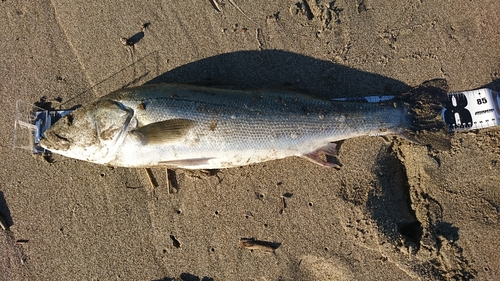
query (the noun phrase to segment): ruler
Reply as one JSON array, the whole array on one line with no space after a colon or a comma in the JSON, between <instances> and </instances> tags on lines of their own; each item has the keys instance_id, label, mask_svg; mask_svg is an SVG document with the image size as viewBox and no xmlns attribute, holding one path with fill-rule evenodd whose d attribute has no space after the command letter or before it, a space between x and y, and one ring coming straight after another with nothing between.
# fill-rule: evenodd
<instances>
[{"instance_id":1,"label":"ruler","mask_svg":"<svg viewBox=\"0 0 500 281\"><path fill-rule=\"evenodd\" d=\"M499 93L487 88L461 92L448 93L448 102L441 115L451 131L455 131L479 129L495 126L500 126L500 110L499 106L500 102L500 97Z\"/></svg>"}]
</instances>

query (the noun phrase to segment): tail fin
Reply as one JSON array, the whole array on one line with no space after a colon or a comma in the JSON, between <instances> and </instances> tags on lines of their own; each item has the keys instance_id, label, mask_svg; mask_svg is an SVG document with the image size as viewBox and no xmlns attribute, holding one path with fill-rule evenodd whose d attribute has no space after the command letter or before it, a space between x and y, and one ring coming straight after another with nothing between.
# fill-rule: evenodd
<instances>
[{"instance_id":1,"label":"tail fin","mask_svg":"<svg viewBox=\"0 0 500 281\"><path fill-rule=\"evenodd\" d=\"M415 140L420 143L430 145L434 148L441 150L449 149L451 146L450 138L451 136L448 132L448 128L441 115L442 111L448 100L447 94L448 90L448 85L445 79L433 79L425 82L402 95L400 99L410 117L410 125L407 133Z\"/></svg>"},{"instance_id":2,"label":"tail fin","mask_svg":"<svg viewBox=\"0 0 500 281\"><path fill-rule=\"evenodd\" d=\"M448 87L446 80L442 79L433 79L425 82L402 95L401 99L411 119L411 129L418 130L439 131L447 127L441 115L443 109L446 105L448 99L447 95Z\"/></svg>"}]
</instances>

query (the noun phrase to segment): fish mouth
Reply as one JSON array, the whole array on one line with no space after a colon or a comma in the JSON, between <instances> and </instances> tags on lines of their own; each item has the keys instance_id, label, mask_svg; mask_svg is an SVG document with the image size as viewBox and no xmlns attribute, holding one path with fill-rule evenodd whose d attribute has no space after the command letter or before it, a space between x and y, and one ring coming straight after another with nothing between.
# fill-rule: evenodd
<instances>
[{"instance_id":1,"label":"fish mouth","mask_svg":"<svg viewBox=\"0 0 500 281\"><path fill-rule=\"evenodd\" d=\"M71 140L70 139L56 133L52 132L45 132L45 137L40 140L39 145L40 146L50 151L65 151L69 149L70 147Z\"/></svg>"}]
</instances>

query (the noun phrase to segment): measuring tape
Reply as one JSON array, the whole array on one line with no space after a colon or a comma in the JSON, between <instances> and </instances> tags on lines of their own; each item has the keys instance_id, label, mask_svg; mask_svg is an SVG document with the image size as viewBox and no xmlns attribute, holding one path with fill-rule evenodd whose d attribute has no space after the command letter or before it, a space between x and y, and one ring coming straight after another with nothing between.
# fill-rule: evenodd
<instances>
[{"instance_id":1,"label":"measuring tape","mask_svg":"<svg viewBox=\"0 0 500 281\"><path fill-rule=\"evenodd\" d=\"M479 129L495 126L500 126L500 110L499 106L500 102L500 97L499 93L486 88L462 92L448 93L448 103L442 112L442 116L445 122L448 124L450 131L455 131Z\"/></svg>"},{"instance_id":2,"label":"measuring tape","mask_svg":"<svg viewBox=\"0 0 500 281\"><path fill-rule=\"evenodd\" d=\"M458 131L480 129L495 126L500 126L500 93L487 88L483 88L475 90L448 93L448 101L442 112L442 118L448 126L451 131ZM46 151L38 145L44 131L59 119L73 110L59 111L48 111L37 108L30 107L29 110L21 110L20 104L25 104L17 100L16 107L16 119L14 135L14 147L27 147L16 144L26 140L19 140L18 129L28 129L31 133L31 141L27 140L31 145L32 153L42 153ZM331 99L336 101L359 102L367 102L374 103L388 101L396 96L377 96L338 98Z\"/></svg>"},{"instance_id":3,"label":"measuring tape","mask_svg":"<svg viewBox=\"0 0 500 281\"><path fill-rule=\"evenodd\" d=\"M483 88L475 90L459 92L454 92L448 93L448 101L445 107L442 111L442 118L448 126L451 131L457 131L479 129L495 126L500 126L500 93L491 90L487 88ZM374 103L390 100L396 96L368 96L365 97L336 98L332 100L352 102L367 102Z\"/></svg>"}]
</instances>

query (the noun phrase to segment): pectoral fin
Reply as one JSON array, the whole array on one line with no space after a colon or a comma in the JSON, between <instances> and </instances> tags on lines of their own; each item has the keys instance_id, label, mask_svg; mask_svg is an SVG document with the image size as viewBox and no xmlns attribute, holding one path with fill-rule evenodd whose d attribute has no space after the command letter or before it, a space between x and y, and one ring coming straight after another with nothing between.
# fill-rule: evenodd
<instances>
[{"instance_id":1,"label":"pectoral fin","mask_svg":"<svg viewBox=\"0 0 500 281\"><path fill-rule=\"evenodd\" d=\"M187 134L189 130L194 126L195 122L191 120L185 119L172 119L153 123L144 126L134 131L140 138L144 144L159 144L172 142L180 139Z\"/></svg>"}]
</instances>

